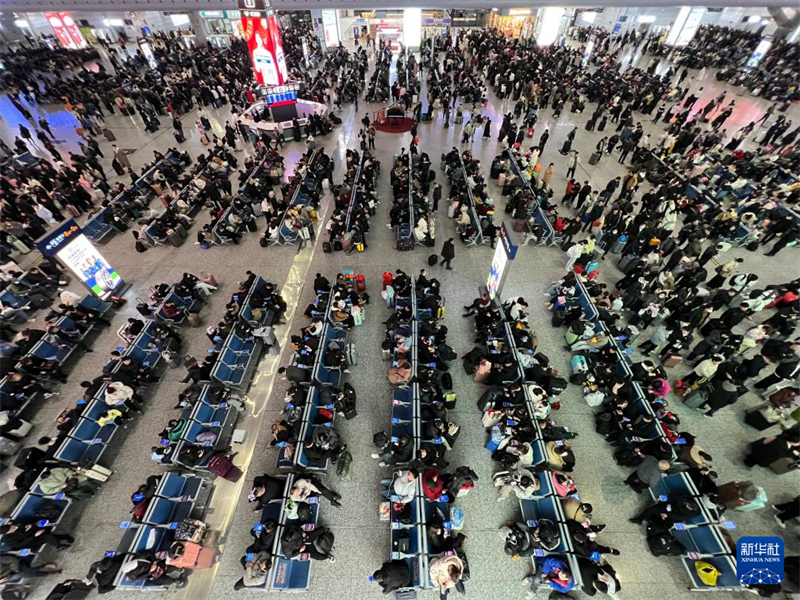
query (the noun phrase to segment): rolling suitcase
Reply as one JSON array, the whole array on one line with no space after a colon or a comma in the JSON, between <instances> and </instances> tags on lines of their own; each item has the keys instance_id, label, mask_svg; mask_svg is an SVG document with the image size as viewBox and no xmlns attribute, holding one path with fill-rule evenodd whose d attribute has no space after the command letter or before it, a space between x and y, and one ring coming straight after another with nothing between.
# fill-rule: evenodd
<instances>
[{"instance_id":1,"label":"rolling suitcase","mask_svg":"<svg viewBox=\"0 0 800 600\"><path fill-rule=\"evenodd\" d=\"M152 307L139 297L135 297L136 303L137 301L136 308L140 315L147 317L151 316L153 312Z\"/></svg>"},{"instance_id":2,"label":"rolling suitcase","mask_svg":"<svg viewBox=\"0 0 800 600\"><path fill-rule=\"evenodd\" d=\"M364 292L366 289L365 276L362 274L360 274L355 277L357 291L360 292Z\"/></svg>"},{"instance_id":3,"label":"rolling suitcase","mask_svg":"<svg viewBox=\"0 0 800 600\"><path fill-rule=\"evenodd\" d=\"M571 360L571 368L573 373L583 373L588 371L588 364L585 357L581 355L575 355Z\"/></svg>"},{"instance_id":4,"label":"rolling suitcase","mask_svg":"<svg viewBox=\"0 0 800 600\"><path fill-rule=\"evenodd\" d=\"M180 144L185 142L185 138L183 134L179 131L174 129L173 134L176 141L176 142Z\"/></svg>"},{"instance_id":5,"label":"rolling suitcase","mask_svg":"<svg viewBox=\"0 0 800 600\"><path fill-rule=\"evenodd\" d=\"M515 220L513 224L513 230L516 232L522 232L524 231L526 222L525 219L515 219Z\"/></svg>"},{"instance_id":6,"label":"rolling suitcase","mask_svg":"<svg viewBox=\"0 0 800 600\"><path fill-rule=\"evenodd\" d=\"M684 405L693 409L698 409L706 402L708 395L708 390L705 388L700 388L684 396L683 401Z\"/></svg>"},{"instance_id":7,"label":"rolling suitcase","mask_svg":"<svg viewBox=\"0 0 800 600\"><path fill-rule=\"evenodd\" d=\"M252 203L251 204L251 210L254 216L257 217L261 216L263 214L263 210L260 202L254 202Z\"/></svg>"},{"instance_id":8,"label":"rolling suitcase","mask_svg":"<svg viewBox=\"0 0 800 600\"><path fill-rule=\"evenodd\" d=\"M246 225L248 231L253 232L257 231L258 230L258 226L256 221L254 217L253 219L251 219L247 220Z\"/></svg>"},{"instance_id":9,"label":"rolling suitcase","mask_svg":"<svg viewBox=\"0 0 800 600\"><path fill-rule=\"evenodd\" d=\"M175 230L169 230L167 235L170 242L174 247L180 247L184 242L186 238L181 236L179 232Z\"/></svg>"},{"instance_id":10,"label":"rolling suitcase","mask_svg":"<svg viewBox=\"0 0 800 600\"><path fill-rule=\"evenodd\" d=\"M231 462L230 458L224 455L218 455L211 459L208 465L208 470L212 473L229 481L235 483L242 477L242 471Z\"/></svg>"},{"instance_id":11,"label":"rolling suitcase","mask_svg":"<svg viewBox=\"0 0 800 600\"><path fill-rule=\"evenodd\" d=\"M170 552L173 553L176 546L180 545L184 551L181 554L168 560L168 564L175 567L197 570L207 569L214 565L216 552L214 548L206 547L200 544L191 542L178 542L171 547Z\"/></svg>"},{"instance_id":12,"label":"rolling suitcase","mask_svg":"<svg viewBox=\"0 0 800 600\"><path fill-rule=\"evenodd\" d=\"M429 256L428 261L428 265L430 266L434 266L437 264L438 260L438 255L434 254Z\"/></svg>"},{"instance_id":13,"label":"rolling suitcase","mask_svg":"<svg viewBox=\"0 0 800 600\"><path fill-rule=\"evenodd\" d=\"M332 248L331 243L326 241L327 242L323 242L322 246L323 250L324 253L328 254L332 253Z\"/></svg>"},{"instance_id":14,"label":"rolling suitcase","mask_svg":"<svg viewBox=\"0 0 800 600\"><path fill-rule=\"evenodd\" d=\"M0 437L0 455L9 456L14 455L19 449L20 443L16 442L4 437Z\"/></svg>"},{"instance_id":15,"label":"rolling suitcase","mask_svg":"<svg viewBox=\"0 0 800 600\"><path fill-rule=\"evenodd\" d=\"M444 397L445 408L449 410L451 409L455 409L457 400L457 396L456 393L451 391L446 393Z\"/></svg>"},{"instance_id":16,"label":"rolling suitcase","mask_svg":"<svg viewBox=\"0 0 800 600\"><path fill-rule=\"evenodd\" d=\"M769 465L770 470L777 474L784 474L794 470L797 470L798 464L797 462L788 457L784 457L775 461Z\"/></svg>"},{"instance_id":17,"label":"rolling suitcase","mask_svg":"<svg viewBox=\"0 0 800 600\"><path fill-rule=\"evenodd\" d=\"M683 361L683 357L676 354L672 354L662 361L662 365L665 367L673 367L679 365Z\"/></svg>"},{"instance_id":18,"label":"rolling suitcase","mask_svg":"<svg viewBox=\"0 0 800 600\"><path fill-rule=\"evenodd\" d=\"M624 257L619 261L618 266L621 271L626 274L630 272L636 265L638 258L635 254L629 254Z\"/></svg>"},{"instance_id":19,"label":"rolling suitcase","mask_svg":"<svg viewBox=\"0 0 800 600\"><path fill-rule=\"evenodd\" d=\"M110 129L106 128L104 130L103 128L103 133L107 141L112 142L116 141L116 138L114 134Z\"/></svg>"},{"instance_id":20,"label":"rolling suitcase","mask_svg":"<svg viewBox=\"0 0 800 600\"><path fill-rule=\"evenodd\" d=\"M597 165L602 155L598 152L594 152L590 157L589 162L590 165Z\"/></svg>"},{"instance_id":21,"label":"rolling suitcase","mask_svg":"<svg viewBox=\"0 0 800 600\"><path fill-rule=\"evenodd\" d=\"M611 252L615 254L620 254L627 243L628 239L627 235L621 235L617 240L612 247Z\"/></svg>"},{"instance_id":22,"label":"rolling suitcase","mask_svg":"<svg viewBox=\"0 0 800 600\"><path fill-rule=\"evenodd\" d=\"M355 345L351 343L348 343L346 349L347 362L349 366L357 365L357 360L355 348Z\"/></svg>"}]
</instances>

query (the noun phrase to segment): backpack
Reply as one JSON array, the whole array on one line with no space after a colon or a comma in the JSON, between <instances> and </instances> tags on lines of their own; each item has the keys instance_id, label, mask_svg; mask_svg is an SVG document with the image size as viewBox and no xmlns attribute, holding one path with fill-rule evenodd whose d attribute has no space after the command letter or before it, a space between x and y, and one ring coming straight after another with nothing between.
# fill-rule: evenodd
<instances>
[{"instance_id":1,"label":"backpack","mask_svg":"<svg viewBox=\"0 0 800 600\"><path fill-rule=\"evenodd\" d=\"M379 431L373 435L373 443L376 447L381 448L385 447L389 440L387 433L383 431Z\"/></svg>"},{"instance_id":2,"label":"backpack","mask_svg":"<svg viewBox=\"0 0 800 600\"><path fill-rule=\"evenodd\" d=\"M682 543L673 537L670 533L667 532L662 534L650 536L647 539L648 546L651 552L654 556L677 556L683 554L686 550Z\"/></svg>"},{"instance_id":3,"label":"backpack","mask_svg":"<svg viewBox=\"0 0 800 600\"><path fill-rule=\"evenodd\" d=\"M317 551L323 554L329 554L334 546L334 536L332 532L326 529L313 543L313 544Z\"/></svg>"},{"instance_id":4,"label":"backpack","mask_svg":"<svg viewBox=\"0 0 800 600\"><path fill-rule=\"evenodd\" d=\"M353 458L349 451L345 451L338 459L336 471L338 476L344 478L348 477L351 467Z\"/></svg>"}]
</instances>

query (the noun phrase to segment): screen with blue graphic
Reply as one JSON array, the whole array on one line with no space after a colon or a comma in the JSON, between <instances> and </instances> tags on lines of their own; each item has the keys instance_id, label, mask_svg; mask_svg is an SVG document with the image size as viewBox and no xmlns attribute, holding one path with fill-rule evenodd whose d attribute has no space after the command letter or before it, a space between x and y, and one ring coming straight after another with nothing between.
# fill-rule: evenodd
<instances>
[{"instance_id":1,"label":"screen with blue graphic","mask_svg":"<svg viewBox=\"0 0 800 600\"><path fill-rule=\"evenodd\" d=\"M742 537L737 540L737 578L743 585L751 585L778 584L784 579L784 541L778 536L761 536L759 537Z\"/></svg>"}]
</instances>

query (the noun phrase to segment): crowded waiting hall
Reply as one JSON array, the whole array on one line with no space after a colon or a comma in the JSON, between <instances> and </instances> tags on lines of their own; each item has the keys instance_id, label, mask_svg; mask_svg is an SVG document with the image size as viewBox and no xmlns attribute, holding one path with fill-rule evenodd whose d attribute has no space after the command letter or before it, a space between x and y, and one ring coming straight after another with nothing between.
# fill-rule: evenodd
<instances>
[{"instance_id":1,"label":"crowded waiting hall","mask_svg":"<svg viewBox=\"0 0 800 600\"><path fill-rule=\"evenodd\" d=\"M312 600L556 599L664 600L707 592L722 600L758 595L779 600L800 595L800 9L775 0L762 7L717 5L540 6L503 0L435 1L432 6L322 0L314 8L286 0L121 0L15 0L0 11L0 598L18 600L151 597L196 600L294 592Z\"/></svg>"}]
</instances>

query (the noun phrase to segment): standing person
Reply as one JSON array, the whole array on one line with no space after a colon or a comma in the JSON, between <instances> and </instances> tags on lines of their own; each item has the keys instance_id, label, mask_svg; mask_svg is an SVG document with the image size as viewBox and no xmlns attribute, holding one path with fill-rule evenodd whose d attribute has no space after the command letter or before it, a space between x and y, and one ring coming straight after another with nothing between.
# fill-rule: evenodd
<instances>
[{"instance_id":1,"label":"standing person","mask_svg":"<svg viewBox=\"0 0 800 600\"><path fill-rule=\"evenodd\" d=\"M455 257L454 238L449 238L443 245L441 253L441 264L448 270L452 270L450 263Z\"/></svg>"},{"instance_id":2,"label":"standing person","mask_svg":"<svg viewBox=\"0 0 800 600\"><path fill-rule=\"evenodd\" d=\"M43 115L39 120L39 124L40 128L46 132L54 141L55 137L50 128L48 121L47 121Z\"/></svg>"},{"instance_id":3,"label":"standing person","mask_svg":"<svg viewBox=\"0 0 800 600\"><path fill-rule=\"evenodd\" d=\"M125 170L132 169L131 163L125 151L121 149L116 145L112 145L113 157Z\"/></svg>"},{"instance_id":4,"label":"standing person","mask_svg":"<svg viewBox=\"0 0 800 600\"><path fill-rule=\"evenodd\" d=\"M548 128L545 128L544 132L541 135L539 140L539 144L540 154L544 153L545 146L549 137L550 133Z\"/></svg>"},{"instance_id":5,"label":"standing person","mask_svg":"<svg viewBox=\"0 0 800 600\"><path fill-rule=\"evenodd\" d=\"M574 152L569 162L569 166L567 170L566 179L568 180L574 177L577 166L580 162L580 157L578 151L574 151Z\"/></svg>"},{"instance_id":6,"label":"standing person","mask_svg":"<svg viewBox=\"0 0 800 600\"><path fill-rule=\"evenodd\" d=\"M550 163L544 173L542 177L543 187L545 188L549 188L552 177L554 173L554 164Z\"/></svg>"},{"instance_id":7,"label":"standing person","mask_svg":"<svg viewBox=\"0 0 800 600\"><path fill-rule=\"evenodd\" d=\"M777 514L773 515L778 525L782 528L786 529L786 522L799 517L800 515L800 495L791 500L791 501L780 504L772 505Z\"/></svg>"}]
</instances>

